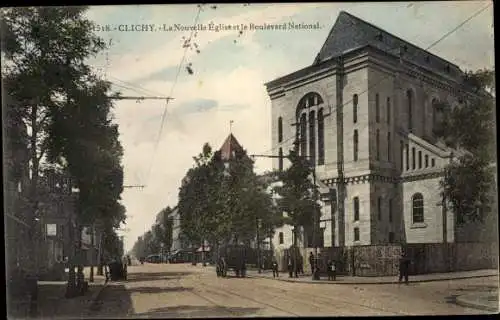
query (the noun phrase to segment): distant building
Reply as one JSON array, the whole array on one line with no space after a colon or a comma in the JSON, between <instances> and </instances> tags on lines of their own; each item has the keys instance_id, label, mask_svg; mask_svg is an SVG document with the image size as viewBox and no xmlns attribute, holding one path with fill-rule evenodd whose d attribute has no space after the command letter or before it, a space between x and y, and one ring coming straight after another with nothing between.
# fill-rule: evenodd
<instances>
[{"instance_id":1,"label":"distant building","mask_svg":"<svg viewBox=\"0 0 500 320\"><path fill-rule=\"evenodd\" d=\"M172 219L173 224L172 225L172 244L170 250L172 252L179 250L186 249L188 248L182 239L181 234L181 228L180 217L179 212L177 207L175 207L169 215L169 219Z\"/></svg>"},{"instance_id":2,"label":"distant building","mask_svg":"<svg viewBox=\"0 0 500 320\"><path fill-rule=\"evenodd\" d=\"M459 153L439 143L433 132L442 116L437 106L440 100L459 107L460 97L468 94L462 83L463 72L455 65L342 10L312 65L265 84L272 103L272 145L278 155L287 155L297 136L300 155L307 157L314 163L321 195L322 217L319 226L323 246L343 246L397 243L427 243L465 241L478 241L483 225L469 226L468 232L458 232L453 212L443 209L439 183L445 166ZM277 231L274 241L277 246L288 246L291 242L291 227L287 226ZM343 216L337 210L338 200L339 163L342 170L345 189ZM289 164L285 158L274 160L273 169L285 169ZM305 229L305 245L310 246L313 231ZM338 124L343 124L340 137Z\"/></svg>"}]
</instances>

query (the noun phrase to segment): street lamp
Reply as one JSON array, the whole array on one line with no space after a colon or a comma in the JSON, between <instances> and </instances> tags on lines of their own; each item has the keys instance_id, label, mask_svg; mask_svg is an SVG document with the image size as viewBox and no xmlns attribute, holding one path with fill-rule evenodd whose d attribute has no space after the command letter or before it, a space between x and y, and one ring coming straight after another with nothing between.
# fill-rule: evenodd
<instances>
[{"instance_id":1,"label":"street lamp","mask_svg":"<svg viewBox=\"0 0 500 320\"><path fill-rule=\"evenodd\" d=\"M260 246L260 233L261 223L261 219L257 218L256 217L257 230L256 234L257 240L256 238L257 244L257 257L258 269L258 273L262 273L262 260Z\"/></svg>"}]
</instances>

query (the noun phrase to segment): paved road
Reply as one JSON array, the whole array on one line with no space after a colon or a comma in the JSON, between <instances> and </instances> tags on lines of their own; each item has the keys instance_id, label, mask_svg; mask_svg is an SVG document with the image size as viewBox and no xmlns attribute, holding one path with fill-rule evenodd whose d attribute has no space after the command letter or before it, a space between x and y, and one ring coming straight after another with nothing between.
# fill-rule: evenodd
<instances>
[{"instance_id":1,"label":"paved road","mask_svg":"<svg viewBox=\"0 0 500 320\"><path fill-rule=\"evenodd\" d=\"M485 313L479 310L463 308L453 303L453 297L468 290L498 285L498 278L486 278L401 285L335 285L291 283L267 279L249 278L217 278L213 268L180 264L129 266L129 281L110 284L103 293L101 302L94 314L98 318L111 317L161 317L234 317L257 316L364 316L383 315L474 314Z\"/></svg>"}]
</instances>

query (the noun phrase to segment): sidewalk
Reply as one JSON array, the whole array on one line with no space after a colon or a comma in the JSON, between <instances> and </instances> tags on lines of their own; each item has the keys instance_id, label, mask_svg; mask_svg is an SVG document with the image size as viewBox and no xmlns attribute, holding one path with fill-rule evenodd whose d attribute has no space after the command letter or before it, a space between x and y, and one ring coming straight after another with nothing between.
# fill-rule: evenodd
<instances>
[{"instance_id":1,"label":"sidewalk","mask_svg":"<svg viewBox=\"0 0 500 320\"><path fill-rule=\"evenodd\" d=\"M499 300L498 291L491 291L487 292L477 292L463 295L456 297L456 303L461 306L483 310L485 311L497 313L499 309Z\"/></svg>"},{"instance_id":2,"label":"sidewalk","mask_svg":"<svg viewBox=\"0 0 500 320\"><path fill-rule=\"evenodd\" d=\"M38 317L47 319L62 318L66 319L71 318L79 318L79 319L88 317L92 306L99 297L99 296L106 285L104 276L98 276L94 273L94 282L89 284L89 289L84 296L80 296L68 299L65 296L67 281L43 282L39 282L38 305ZM85 281L89 281L90 268L84 268Z\"/></svg>"},{"instance_id":3,"label":"sidewalk","mask_svg":"<svg viewBox=\"0 0 500 320\"><path fill-rule=\"evenodd\" d=\"M326 277L322 276L321 280L312 280L310 274L308 275L299 276L299 278L289 278L288 273L280 273L279 278L273 278L272 272L268 270L264 271L260 274L256 271L252 270L247 270L247 277L264 278L290 282L324 284L393 284L398 283L398 276L368 277L337 276L336 281L328 281ZM498 275L498 270L488 269L482 270L445 273L430 274L410 276L409 281L413 283L418 282L446 281L449 280L499 276Z\"/></svg>"}]
</instances>

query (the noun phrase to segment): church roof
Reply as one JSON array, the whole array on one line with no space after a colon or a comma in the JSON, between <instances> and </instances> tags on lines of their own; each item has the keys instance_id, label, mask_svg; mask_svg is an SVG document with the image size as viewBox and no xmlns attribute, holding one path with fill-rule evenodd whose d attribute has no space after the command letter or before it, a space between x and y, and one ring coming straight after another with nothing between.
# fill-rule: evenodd
<instances>
[{"instance_id":1,"label":"church roof","mask_svg":"<svg viewBox=\"0 0 500 320\"><path fill-rule=\"evenodd\" d=\"M226 161L230 159L235 156L235 152L244 150L232 133L231 132L224 142L220 149L221 155L221 159Z\"/></svg>"},{"instance_id":2,"label":"church roof","mask_svg":"<svg viewBox=\"0 0 500 320\"><path fill-rule=\"evenodd\" d=\"M341 11L314 61L312 65L288 75L271 81L266 84L268 86L280 83L291 77L296 77L302 74L312 72L317 69L321 68L320 64L348 53L348 52L366 47L372 47L394 56L398 57L401 52L403 59L447 77L457 78L461 76L462 72L459 67L454 64L408 42L384 30L345 11Z\"/></svg>"},{"instance_id":3,"label":"church roof","mask_svg":"<svg viewBox=\"0 0 500 320\"><path fill-rule=\"evenodd\" d=\"M355 48L370 45L388 53L398 55L402 48L403 57L417 64L431 69L439 73L455 76L462 74L459 67L423 49L355 16L344 11L341 11L326 40L316 58L314 63L318 63L340 55L344 52Z\"/></svg>"}]
</instances>

